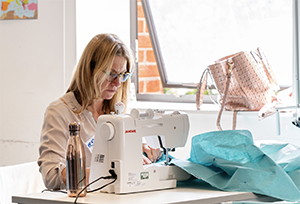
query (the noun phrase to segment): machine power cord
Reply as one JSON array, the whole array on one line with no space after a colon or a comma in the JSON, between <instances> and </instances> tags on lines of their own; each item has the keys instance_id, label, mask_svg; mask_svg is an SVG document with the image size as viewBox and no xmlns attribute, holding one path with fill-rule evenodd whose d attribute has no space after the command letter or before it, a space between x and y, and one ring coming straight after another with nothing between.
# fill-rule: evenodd
<instances>
[{"instance_id":1,"label":"machine power cord","mask_svg":"<svg viewBox=\"0 0 300 204\"><path fill-rule=\"evenodd\" d=\"M100 190L105 187L113 183L117 180L117 175L114 170L110 169L112 170L109 170L110 176L100 177L91 182L84 188L78 193L74 201L74 204L76 204L80 194L88 187L92 184L102 179L114 179L113 181L106 184L96 189L90 190L86 192L89 193L94 192Z\"/></svg>"},{"instance_id":2,"label":"machine power cord","mask_svg":"<svg viewBox=\"0 0 300 204\"><path fill-rule=\"evenodd\" d=\"M91 182L82 189L77 195L74 201L75 204L76 204L80 194L87 188L92 184L102 179L114 179L114 180L96 189L90 190L86 192L89 193L90 193L100 190L105 187L113 183L117 180L117 175L114 170L110 169L109 172L112 175L108 176L100 177ZM58 190L44 189L42 192L42 193L46 191L55 192L59 192L67 194L67 191Z\"/></svg>"}]
</instances>

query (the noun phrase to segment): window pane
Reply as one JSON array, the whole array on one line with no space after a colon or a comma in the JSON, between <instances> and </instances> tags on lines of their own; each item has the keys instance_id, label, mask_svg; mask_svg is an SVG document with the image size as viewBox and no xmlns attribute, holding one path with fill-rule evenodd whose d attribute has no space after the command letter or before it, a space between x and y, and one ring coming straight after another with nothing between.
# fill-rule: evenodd
<instances>
[{"instance_id":1,"label":"window pane","mask_svg":"<svg viewBox=\"0 0 300 204\"><path fill-rule=\"evenodd\" d=\"M292 86L292 1L288 0L184 0L149 0L149 4L151 9L161 51L169 82L198 83L203 70L209 65L214 63L215 60L240 51L253 50L259 47L263 49L275 73L276 78L280 86Z\"/></svg>"}]
</instances>

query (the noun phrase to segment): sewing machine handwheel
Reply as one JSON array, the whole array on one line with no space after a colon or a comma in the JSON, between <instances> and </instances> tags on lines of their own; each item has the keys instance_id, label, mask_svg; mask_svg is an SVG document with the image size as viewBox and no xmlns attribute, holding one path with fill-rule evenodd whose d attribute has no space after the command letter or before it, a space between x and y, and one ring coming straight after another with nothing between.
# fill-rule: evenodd
<instances>
[{"instance_id":1,"label":"sewing machine handwheel","mask_svg":"<svg viewBox=\"0 0 300 204\"><path fill-rule=\"evenodd\" d=\"M102 136L104 140L109 141L113 139L114 135L114 126L110 123L103 123L100 128L101 138Z\"/></svg>"}]
</instances>

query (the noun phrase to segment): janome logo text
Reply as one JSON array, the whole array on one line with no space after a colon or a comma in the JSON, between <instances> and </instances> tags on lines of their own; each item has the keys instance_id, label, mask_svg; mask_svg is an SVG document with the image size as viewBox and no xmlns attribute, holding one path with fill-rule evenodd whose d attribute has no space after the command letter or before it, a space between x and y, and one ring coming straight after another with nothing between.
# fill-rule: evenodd
<instances>
[{"instance_id":1,"label":"janome logo text","mask_svg":"<svg viewBox=\"0 0 300 204\"><path fill-rule=\"evenodd\" d=\"M136 133L136 130L125 130L125 134L128 133Z\"/></svg>"}]
</instances>

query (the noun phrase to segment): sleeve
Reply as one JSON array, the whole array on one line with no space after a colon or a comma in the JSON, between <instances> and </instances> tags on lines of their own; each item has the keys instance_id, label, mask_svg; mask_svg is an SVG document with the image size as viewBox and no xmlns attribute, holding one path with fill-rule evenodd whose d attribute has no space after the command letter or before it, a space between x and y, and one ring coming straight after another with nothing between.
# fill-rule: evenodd
<instances>
[{"instance_id":1,"label":"sleeve","mask_svg":"<svg viewBox=\"0 0 300 204\"><path fill-rule=\"evenodd\" d=\"M65 189L66 187L63 181L61 174L62 170L66 167L66 158L65 160L67 143L69 138L68 125L68 121L64 118L64 114L55 107L50 105L47 109L44 116L44 120L41 133L39 152L40 156L38 160L38 164L40 167L39 171L41 172L45 186L49 189Z\"/></svg>"},{"instance_id":2,"label":"sleeve","mask_svg":"<svg viewBox=\"0 0 300 204\"><path fill-rule=\"evenodd\" d=\"M147 139L146 141L145 137L142 137L142 145L147 145Z\"/></svg>"}]
</instances>

